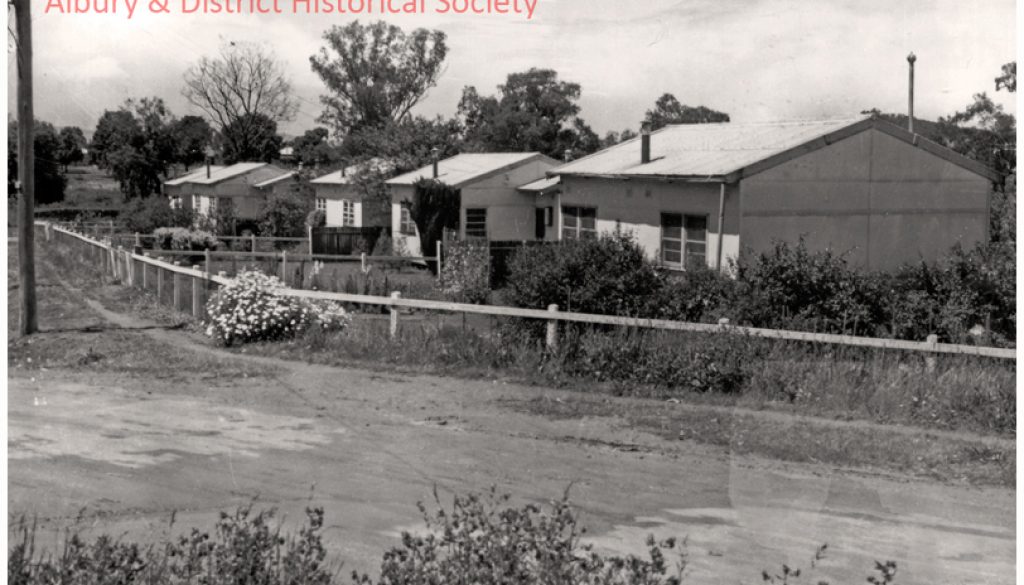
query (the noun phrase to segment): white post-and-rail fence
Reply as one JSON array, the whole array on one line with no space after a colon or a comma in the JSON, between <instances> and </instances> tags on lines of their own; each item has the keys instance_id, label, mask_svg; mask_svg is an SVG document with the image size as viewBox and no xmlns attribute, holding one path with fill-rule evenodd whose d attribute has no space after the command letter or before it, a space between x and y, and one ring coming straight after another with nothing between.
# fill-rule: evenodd
<instances>
[{"instance_id":1,"label":"white post-and-rail fence","mask_svg":"<svg viewBox=\"0 0 1024 585\"><path fill-rule=\"evenodd\" d=\"M757 328L731 325L725 320L718 324L695 323L665 320L565 312L559 311L556 304L545 309L526 309L513 307L467 304L402 298L397 291L388 297L290 289L281 289L280 294L288 297L387 307L390 311L390 335L397 336L400 308L533 319L547 321L546 342L552 349L558 346L558 322L569 322L675 331L710 333L732 333L763 338L927 353L928 369L934 368L934 354L968 355L1001 359L1016 359L1016 349L938 343L938 336L932 335L924 342ZM233 281L222 273L212 274L198 266L190 268L172 264L99 241L44 222L36 222L44 228L47 241L55 234L75 239L91 246L93 256L102 269L130 286L152 287L149 266L155 271L157 294L161 295L166 287L164 273L172 273L172 303L177 310L190 310L195 318L202 318L205 314L205 299L212 286L225 286ZM191 306L182 306L185 290L191 288ZM186 279L192 280L190 287L183 284Z\"/></svg>"}]
</instances>

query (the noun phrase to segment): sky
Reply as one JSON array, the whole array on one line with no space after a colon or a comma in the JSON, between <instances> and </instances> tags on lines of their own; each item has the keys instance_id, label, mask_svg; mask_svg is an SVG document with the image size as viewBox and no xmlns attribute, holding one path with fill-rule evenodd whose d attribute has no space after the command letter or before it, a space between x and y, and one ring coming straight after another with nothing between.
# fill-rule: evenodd
<instances>
[{"instance_id":1,"label":"sky","mask_svg":"<svg viewBox=\"0 0 1024 585\"><path fill-rule=\"evenodd\" d=\"M414 112L425 115L453 115L463 88L469 84L490 95L509 73L536 67L556 69L562 79L582 84L581 115L598 133L638 127L644 113L662 93L670 92L686 105L704 105L730 114L734 122L849 117L874 107L890 113L907 111L907 53L916 52L916 116L933 119L961 109L983 90L1016 114L1012 95L993 90L1001 65L1016 58L1015 0L538 0L534 17L419 14L389 17L389 21L407 29L422 27L446 31L450 50L445 72ZM295 119L281 124L280 130L293 136L317 125L323 85L309 67L309 56L320 50L324 30L351 21L348 15L152 14L143 9L143 0L130 20L119 3L117 14L77 14L43 13L49 0L32 0L36 77L36 117L60 125L78 125L90 134L103 110L115 109L128 97L161 96L177 116L199 113L182 97L182 75L190 64L230 41L258 42L273 50L285 65L301 107ZM13 111L16 56L8 39L8 109ZM75 0L85 7L98 0Z\"/></svg>"}]
</instances>

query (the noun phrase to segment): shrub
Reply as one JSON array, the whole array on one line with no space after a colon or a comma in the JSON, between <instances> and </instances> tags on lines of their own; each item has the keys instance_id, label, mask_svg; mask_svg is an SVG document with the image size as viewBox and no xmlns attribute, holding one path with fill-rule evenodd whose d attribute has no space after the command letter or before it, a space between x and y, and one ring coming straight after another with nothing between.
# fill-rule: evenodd
<instances>
[{"instance_id":1,"label":"shrub","mask_svg":"<svg viewBox=\"0 0 1024 585\"><path fill-rule=\"evenodd\" d=\"M564 311L618 315L641 315L649 309L650 298L662 288L664 279L644 256L644 252L629 235L617 233L593 239L569 240L555 245L527 246L515 253L509 263L507 300L515 306L536 309L556 304Z\"/></svg>"},{"instance_id":2,"label":"shrub","mask_svg":"<svg viewBox=\"0 0 1024 585\"><path fill-rule=\"evenodd\" d=\"M349 324L350 318L340 304L331 302L311 302L275 293L284 286L279 279L254 270L244 270L228 285L222 288L208 301L207 310L209 322L205 333L227 346L234 344L289 339L311 327L326 331L335 331L343 329Z\"/></svg>"},{"instance_id":3,"label":"shrub","mask_svg":"<svg viewBox=\"0 0 1024 585\"><path fill-rule=\"evenodd\" d=\"M432 514L420 503L428 532L424 535L402 534L402 545L385 552L380 571L379 584L430 585L445 583L472 583L478 585L495 585L509 583L532 583L610 585L679 585L686 567L685 551L681 542L672 538L656 543L652 536L648 538L649 560L630 555L626 557L602 556L580 541L586 529L579 526L576 514L565 497L552 503L548 511L532 503L519 508L508 506L509 496L498 496L493 488L488 495L455 496L451 511L440 509ZM375 582L368 576L355 574L357 585L370 585ZM665 553L679 553L679 562L671 568Z\"/></svg>"},{"instance_id":4,"label":"shrub","mask_svg":"<svg viewBox=\"0 0 1024 585\"><path fill-rule=\"evenodd\" d=\"M139 233L150 233L159 228L167 228L174 227L187 228L191 226L193 219L191 211L182 209L173 209L168 199L162 196L149 197L133 199L120 214L120 218L125 224L127 231Z\"/></svg>"},{"instance_id":5,"label":"shrub","mask_svg":"<svg viewBox=\"0 0 1024 585\"><path fill-rule=\"evenodd\" d=\"M171 250L200 251L208 249L214 249L218 246L219 242L213 234L200 230L191 230L179 227L172 228L159 228L153 231L154 241L154 247L159 250Z\"/></svg>"},{"instance_id":6,"label":"shrub","mask_svg":"<svg viewBox=\"0 0 1024 585\"><path fill-rule=\"evenodd\" d=\"M444 257L441 278L441 287L446 297L456 302L481 303L487 301L490 293L490 250L486 241L449 242Z\"/></svg>"},{"instance_id":7,"label":"shrub","mask_svg":"<svg viewBox=\"0 0 1024 585\"><path fill-rule=\"evenodd\" d=\"M262 235L273 237L304 237L306 233L306 219L313 206L313 199L296 193L286 192L271 194L261 208L260 215L259 228Z\"/></svg>"},{"instance_id":8,"label":"shrub","mask_svg":"<svg viewBox=\"0 0 1024 585\"><path fill-rule=\"evenodd\" d=\"M322 228L326 226L326 212L321 209L314 209L307 214L306 219L306 226L310 228Z\"/></svg>"}]
</instances>

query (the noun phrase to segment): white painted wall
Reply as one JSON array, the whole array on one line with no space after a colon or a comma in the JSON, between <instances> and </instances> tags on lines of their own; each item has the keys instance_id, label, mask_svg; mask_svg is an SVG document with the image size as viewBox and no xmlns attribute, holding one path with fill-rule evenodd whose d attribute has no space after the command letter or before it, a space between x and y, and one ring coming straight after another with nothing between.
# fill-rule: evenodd
<instances>
[{"instance_id":1,"label":"white painted wall","mask_svg":"<svg viewBox=\"0 0 1024 585\"><path fill-rule=\"evenodd\" d=\"M344 227L344 202L347 200L335 199L327 199L326 204L326 225L329 227ZM354 224L350 227L363 227L362 201L356 201L354 204Z\"/></svg>"}]
</instances>

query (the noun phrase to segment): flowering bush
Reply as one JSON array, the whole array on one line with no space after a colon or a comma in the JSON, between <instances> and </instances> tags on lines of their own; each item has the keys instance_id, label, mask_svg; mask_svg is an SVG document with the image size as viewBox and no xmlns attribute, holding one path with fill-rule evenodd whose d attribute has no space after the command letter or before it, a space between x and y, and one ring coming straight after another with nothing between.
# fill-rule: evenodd
<instances>
[{"instance_id":1,"label":"flowering bush","mask_svg":"<svg viewBox=\"0 0 1024 585\"><path fill-rule=\"evenodd\" d=\"M172 228L159 228L153 231L155 249L172 250L198 251L216 248L219 242L213 234L200 230L191 230L179 227Z\"/></svg>"},{"instance_id":2,"label":"flowering bush","mask_svg":"<svg viewBox=\"0 0 1024 585\"><path fill-rule=\"evenodd\" d=\"M490 293L490 252L487 242L467 241L449 243L441 274L441 286L446 296L453 301L478 304L487 301Z\"/></svg>"},{"instance_id":3,"label":"flowering bush","mask_svg":"<svg viewBox=\"0 0 1024 585\"><path fill-rule=\"evenodd\" d=\"M258 271L247 270L241 272L232 283L222 288L207 304L208 324L206 333L228 347L236 342L244 343L288 339L311 328L318 328L325 331L336 331L344 329L350 322L350 317L340 304L331 302L313 302L277 294L284 286L278 278L266 275Z\"/></svg>"}]
</instances>

